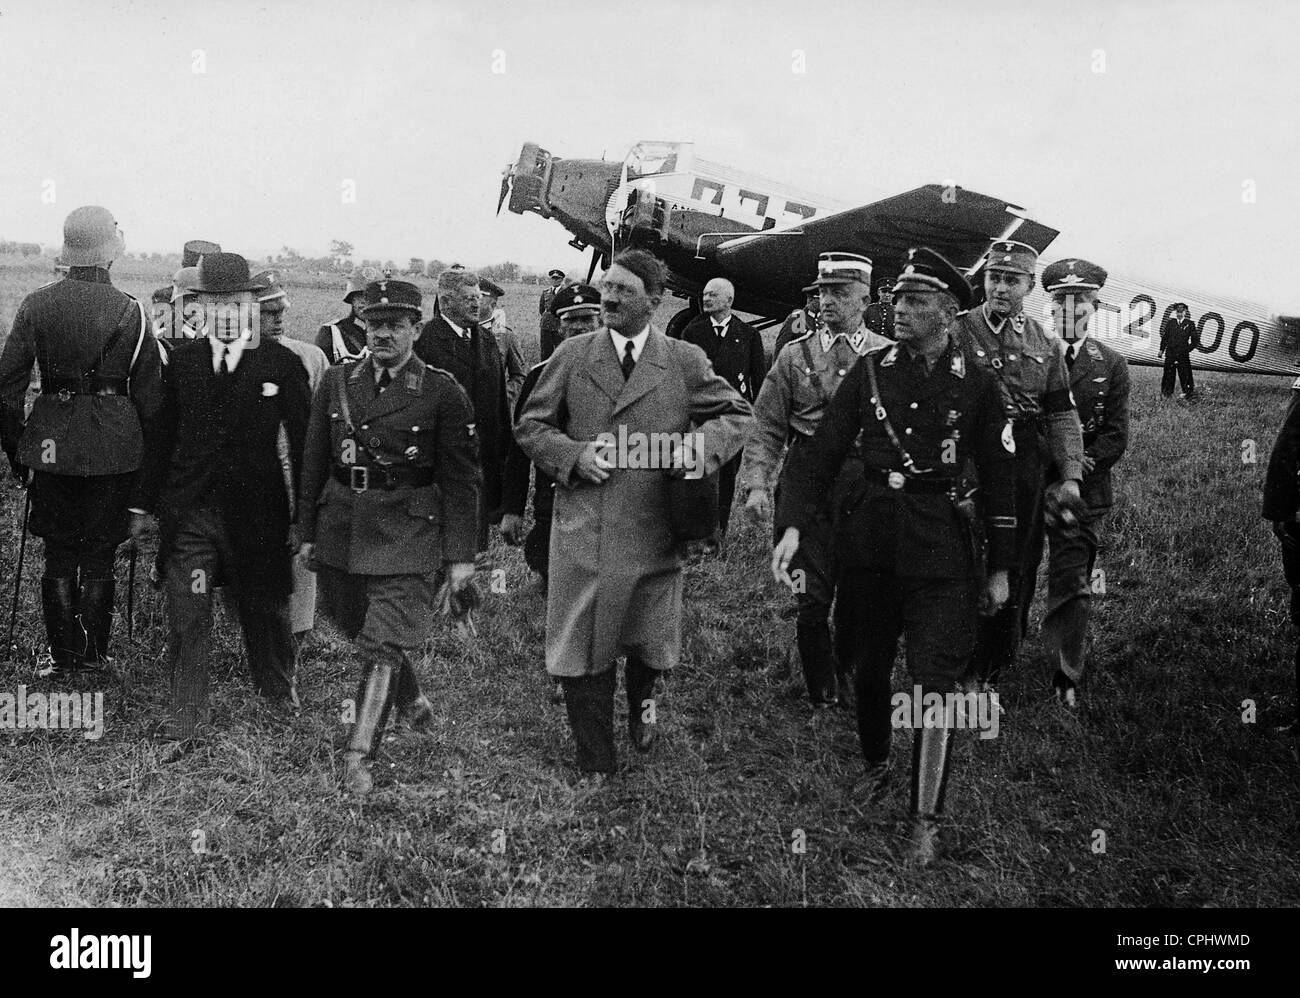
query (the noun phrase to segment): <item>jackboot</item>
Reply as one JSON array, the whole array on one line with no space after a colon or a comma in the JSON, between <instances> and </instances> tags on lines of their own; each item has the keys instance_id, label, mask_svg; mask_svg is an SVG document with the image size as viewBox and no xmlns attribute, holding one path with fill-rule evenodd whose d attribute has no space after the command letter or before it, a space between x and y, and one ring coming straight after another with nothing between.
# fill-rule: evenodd
<instances>
[{"instance_id":1,"label":"jackboot","mask_svg":"<svg viewBox=\"0 0 1300 998\"><path fill-rule=\"evenodd\" d=\"M88 664L109 663L108 653L114 615L115 581L111 579L84 580L81 587L80 608L80 620L86 636L84 661Z\"/></svg>"},{"instance_id":2,"label":"jackboot","mask_svg":"<svg viewBox=\"0 0 1300 998\"><path fill-rule=\"evenodd\" d=\"M637 659L629 656L626 663L625 675L628 710L628 730L630 743L639 752L645 753L651 749L658 735L657 710L653 697L657 671L646 666ZM648 716L655 720L645 720Z\"/></svg>"},{"instance_id":3,"label":"jackboot","mask_svg":"<svg viewBox=\"0 0 1300 998\"><path fill-rule=\"evenodd\" d=\"M50 652L53 661L52 674L66 674L79 668L86 643L85 633L78 618L78 596L76 579L72 576L41 579L42 605Z\"/></svg>"},{"instance_id":4,"label":"jackboot","mask_svg":"<svg viewBox=\"0 0 1300 998\"><path fill-rule=\"evenodd\" d=\"M912 857L918 865L925 866L934 861L947 783L951 743L951 728L944 725L936 727L921 727L914 732L911 798L912 842Z\"/></svg>"},{"instance_id":5,"label":"jackboot","mask_svg":"<svg viewBox=\"0 0 1300 998\"><path fill-rule=\"evenodd\" d=\"M393 698L394 686L394 670L390 663L380 661L368 666L359 687L357 715L344 758L343 786L346 790L356 796L364 796L372 789L373 779L370 770Z\"/></svg>"}]
</instances>

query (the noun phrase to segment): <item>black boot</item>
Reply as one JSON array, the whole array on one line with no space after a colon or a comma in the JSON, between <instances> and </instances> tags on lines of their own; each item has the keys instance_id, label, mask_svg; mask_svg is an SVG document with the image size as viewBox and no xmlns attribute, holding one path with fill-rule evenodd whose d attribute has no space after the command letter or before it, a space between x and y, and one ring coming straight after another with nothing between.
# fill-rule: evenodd
<instances>
[{"instance_id":1,"label":"black boot","mask_svg":"<svg viewBox=\"0 0 1300 998\"><path fill-rule=\"evenodd\" d=\"M648 752L655 742L657 735L657 711L653 696L657 672L629 655L626 665L625 676L628 707L628 729L630 742L638 752Z\"/></svg>"},{"instance_id":2,"label":"black boot","mask_svg":"<svg viewBox=\"0 0 1300 998\"><path fill-rule=\"evenodd\" d=\"M73 577L42 578L41 585L43 611L54 674L67 673L79 668L85 643L85 636L78 618L77 582Z\"/></svg>"},{"instance_id":3,"label":"black boot","mask_svg":"<svg viewBox=\"0 0 1300 998\"><path fill-rule=\"evenodd\" d=\"M929 865L936 856L938 832L942 815L947 782L951 744L951 729L945 724L938 727L923 727L914 731L911 805L912 831L912 857L918 865Z\"/></svg>"},{"instance_id":4,"label":"black boot","mask_svg":"<svg viewBox=\"0 0 1300 998\"><path fill-rule=\"evenodd\" d=\"M109 661L108 652L114 614L115 584L113 579L83 581L80 604L80 621L86 635L84 661L88 664L105 663Z\"/></svg>"},{"instance_id":5,"label":"black boot","mask_svg":"<svg viewBox=\"0 0 1300 998\"><path fill-rule=\"evenodd\" d=\"M801 608L797 621L797 642L800 660L809 697L815 708L829 707L837 704L837 693L829 628L824 609L812 608L806 612Z\"/></svg>"},{"instance_id":6,"label":"black boot","mask_svg":"<svg viewBox=\"0 0 1300 998\"><path fill-rule=\"evenodd\" d=\"M347 749L344 754L343 787L355 796L365 796L374 785L369 766L376 755L393 698L396 684L393 665L385 660L367 664L357 694L357 713Z\"/></svg>"}]
</instances>

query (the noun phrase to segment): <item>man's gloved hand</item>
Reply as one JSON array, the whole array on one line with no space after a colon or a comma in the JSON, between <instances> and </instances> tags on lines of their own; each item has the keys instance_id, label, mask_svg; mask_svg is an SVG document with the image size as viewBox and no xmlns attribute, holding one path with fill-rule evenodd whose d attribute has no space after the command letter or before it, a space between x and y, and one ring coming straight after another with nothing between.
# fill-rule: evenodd
<instances>
[{"instance_id":1,"label":"man's gloved hand","mask_svg":"<svg viewBox=\"0 0 1300 998\"><path fill-rule=\"evenodd\" d=\"M1047 521L1057 526L1070 527L1075 526L1086 513L1087 508L1079 493L1079 483L1074 480L1067 480L1049 487L1045 493L1044 514Z\"/></svg>"}]
</instances>

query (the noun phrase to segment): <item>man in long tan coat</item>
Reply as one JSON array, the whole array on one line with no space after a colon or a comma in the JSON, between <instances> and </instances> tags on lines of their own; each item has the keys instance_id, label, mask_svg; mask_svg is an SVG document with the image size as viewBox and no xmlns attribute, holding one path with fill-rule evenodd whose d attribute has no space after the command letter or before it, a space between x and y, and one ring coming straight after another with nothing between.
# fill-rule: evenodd
<instances>
[{"instance_id":1,"label":"man in long tan coat","mask_svg":"<svg viewBox=\"0 0 1300 998\"><path fill-rule=\"evenodd\" d=\"M655 738L653 696L656 675L677 665L680 652L682 601L682 558L670 526L668 498L670 476L712 474L740 450L752 413L751 405L713 371L702 349L667 337L649 322L663 295L666 273L662 263L642 250L619 254L601 282L603 328L563 341L548 362L515 427L519 446L557 483L551 539L546 651L547 672L563 680L568 715L576 743L578 767L599 783L616 767L613 724L614 658L625 654L629 736L638 751L648 751Z\"/></svg>"}]
</instances>

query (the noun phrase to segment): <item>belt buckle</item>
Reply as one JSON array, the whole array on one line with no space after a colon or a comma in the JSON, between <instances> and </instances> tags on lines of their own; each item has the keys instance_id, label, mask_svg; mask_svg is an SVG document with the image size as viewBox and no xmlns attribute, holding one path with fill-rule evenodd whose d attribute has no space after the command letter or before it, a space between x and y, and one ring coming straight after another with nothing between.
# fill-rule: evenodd
<instances>
[{"instance_id":1,"label":"belt buckle","mask_svg":"<svg viewBox=\"0 0 1300 998\"><path fill-rule=\"evenodd\" d=\"M888 473L887 483L889 488L897 490L902 489L905 483L905 476L901 473L896 471L892 471Z\"/></svg>"},{"instance_id":2,"label":"belt buckle","mask_svg":"<svg viewBox=\"0 0 1300 998\"><path fill-rule=\"evenodd\" d=\"M359 494L368 490L370 486L369 481L369 467L358 465L352 465L349 469L349 487L355 492Z\"/></svg>"},{"instance_id":3,"label":"belt buckle","mask_svg":"<svg viewBox=\"0 0 1300 998\"><path fill-rule=\"evenodd\" d=\"M62 388L58 391L56 396L61 403L66 404L70 402L74 393L66 388Z\"/></svg>"}]
</instances>

